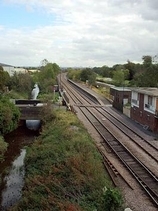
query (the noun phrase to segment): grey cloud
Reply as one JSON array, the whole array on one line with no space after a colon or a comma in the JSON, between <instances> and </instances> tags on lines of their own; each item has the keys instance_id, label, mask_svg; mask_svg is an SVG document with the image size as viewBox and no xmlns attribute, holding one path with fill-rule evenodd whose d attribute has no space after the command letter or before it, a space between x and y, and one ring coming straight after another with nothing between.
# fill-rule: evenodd
<instances>
[{"instance_id":1,"label":"grey cloud","mask_svg":"<svg viewBox=\"0 0 158 211\"><path fill-rule=\"evenodd\" d=\"M116 6L121 6L119 7L126 6L134 6L139 4L143 1L141 0L116 0L118 1L114 0L109 0L107 1L109 5Z\"/></svg>"},{"instance_id":2,"label":"grey cloud","mask_svg":"<svg viewBox=\"0 0 158 211\"><path fill-rule=\"evenodd\" d=\"M149 10L145 12L143 10L142 14L141 14L143 19L148 20L157 21L158 17L158 12L156 11L149 11Z\"/></svg>"},{"instance_id":3,"label":"grey cloud","mask_svg":"<svg viewBox=\"0 0 158 211\"><path fill-rule=\"evenodd\" d=\"M147 5L148 3L149 7L155 10L158 10L158 1L156 0L147 0Z\"/></svg>"}]
</instances>

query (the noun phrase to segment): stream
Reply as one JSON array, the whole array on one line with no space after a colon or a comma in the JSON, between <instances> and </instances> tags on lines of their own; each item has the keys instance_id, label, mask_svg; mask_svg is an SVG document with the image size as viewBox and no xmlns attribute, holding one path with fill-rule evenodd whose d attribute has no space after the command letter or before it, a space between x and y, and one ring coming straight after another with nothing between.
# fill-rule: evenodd
<instances>
[{"instance_id":1,"label":"stream","mask_svg":"<svg viewBox=\"0 0 158 211\"><path fill-rule=\"evenodd\" d=\"M8 148L6 153L5 154L5 160L1 163L0 164L0 210L6 211L4 210L6 210L17 203L20 199L22 195L22 189L24 184L25 170L24 161L26 153L26 151L25 147L31 144L39 134L38 135L38 131L33 131L26 128L26 126L21 126L14 131L8 134L4 137L6 142L8 143Z\"/></svg>"}]
</instances>

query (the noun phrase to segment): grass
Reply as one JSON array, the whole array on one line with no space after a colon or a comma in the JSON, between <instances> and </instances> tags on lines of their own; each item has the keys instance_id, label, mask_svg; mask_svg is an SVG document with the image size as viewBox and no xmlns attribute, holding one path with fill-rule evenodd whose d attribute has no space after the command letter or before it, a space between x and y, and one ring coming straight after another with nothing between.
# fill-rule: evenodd
<instances>
[{"instance_id":1,"label":"grass","mask_svg":"<svg viewBox=\"0 0 158 211\"><path fill-rule=\"evenodd\" d=\"M18 205L17 205L10 210L23 210L27 211L31 210L60 211L80 211L82 210L91 211L95 210L102 211L105 203L103 189L105 186L111 189L111 182L110 182L103 166L101 156L96 148L93 140L90 136L87 131L75 115L69 112L58 110L56 112L55 119L45 125L41 134L32 146L27 147L27 151L25 163L26 167L26 172L25 185L22 198Z\"/></svg>"}]
</instances>

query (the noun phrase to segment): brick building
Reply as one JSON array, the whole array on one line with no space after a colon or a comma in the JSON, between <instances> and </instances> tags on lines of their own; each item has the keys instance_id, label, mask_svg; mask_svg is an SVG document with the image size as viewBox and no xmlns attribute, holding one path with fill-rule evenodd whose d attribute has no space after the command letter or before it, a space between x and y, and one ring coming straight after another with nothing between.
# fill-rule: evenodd
<instances>
[{"instance_id":1,"label":"brick building","mask_svg":"<svg viewBox=\"0 0 158 211\"><path fill-rule=\"evenodd\" d=\"M112 105L113 103L113 107L122 112L123 112L123 109L124 105L128 104L129 103L130 105L131 99L131 90L129 88L123 87L111 87L110 90L110 95L111 95L113 99L111 100L113 100Z\"/></svg>"},{"instance_id":2,"label":"brick building","mask_svg":"<svg viewBox=\"0 0 158 211\"><path fill-rule=\"evenodd\" d=\"M150 130L154 132L158 132L158 88L134 88L133 90L132 88L131 99L131 119L132 119L143 125L144 125L145 128Z\"/></svg>"}]
</instances>

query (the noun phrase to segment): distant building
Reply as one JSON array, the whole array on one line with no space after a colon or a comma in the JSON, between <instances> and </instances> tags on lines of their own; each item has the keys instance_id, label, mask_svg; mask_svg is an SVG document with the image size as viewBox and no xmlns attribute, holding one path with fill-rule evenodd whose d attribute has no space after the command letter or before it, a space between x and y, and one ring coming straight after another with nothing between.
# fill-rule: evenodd
<instances>
[{"instance_id":1,"label":"distant building","mask_svg":"<svg viewBox=\"0 0 158 211\"><path fill-rule=\"evenodd\" d=\"M40 72L40 70L38 69L28 69L27 72L30 73Z\"/></svg>"},{"instance_id":2,"label":"distant building","mask_svg":"<svg viewBox=\"0 0 158 211\"><path fill-rule=\"evenodd\" d=\"M131 100L131 119L132 119L143 125L144 125L145 128L150 130L154 132L158 132L158 88L151 88L147 87L149 88L136 88L132 89Z\"/></svg>"},{"instance_id":3,"label":"distant building","mask_svg":"<svg viewBox=\"0 0 158 211\"><path fill-rule=\"evenodd\" d=\"M0 66L2 66L4 71L8 72L11 77L14 73L14 67L13 66L2 63L0 63Z\"/></svg>"},{"instance_id":4,"label":"distant building","mask_svg":"<svg viewBox=\"0 0 158 211\"><path fill-rule=\"evenodd\" d=\"M28 71L24 68L16 67L15 69L14 67L14 72L19 73L27 73Z\"/></svg>"}]
</instances>

